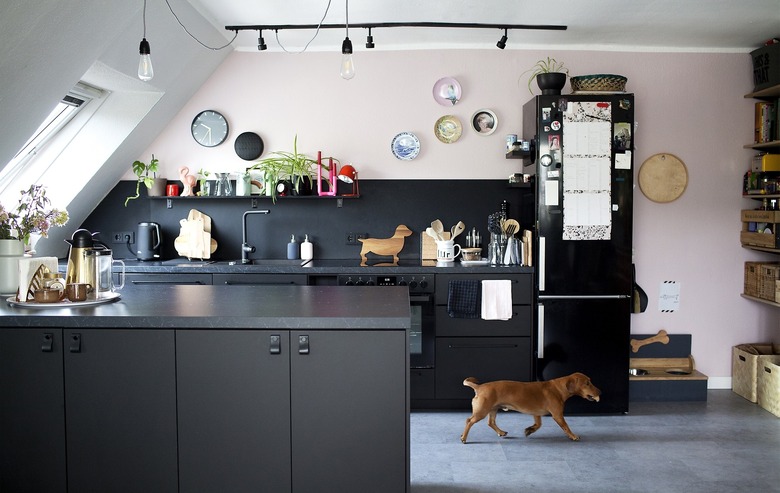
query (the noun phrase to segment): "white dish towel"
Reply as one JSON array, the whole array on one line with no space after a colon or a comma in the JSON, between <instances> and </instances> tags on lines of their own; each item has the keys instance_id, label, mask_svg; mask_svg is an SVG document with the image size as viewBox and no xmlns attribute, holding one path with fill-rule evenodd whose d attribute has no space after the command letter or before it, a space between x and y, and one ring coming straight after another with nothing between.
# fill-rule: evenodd
<instances>
[{"instance_id":1,"label":"white dish towel","mask_svg":"<svg viewBox=\"0 0 780 493\"><path fill-rule=\"evenodd\" d=\"M508 320L512 318L512 280L482 280L482 295L481 318L485 320Z\"/></svg>"}]
</instances>

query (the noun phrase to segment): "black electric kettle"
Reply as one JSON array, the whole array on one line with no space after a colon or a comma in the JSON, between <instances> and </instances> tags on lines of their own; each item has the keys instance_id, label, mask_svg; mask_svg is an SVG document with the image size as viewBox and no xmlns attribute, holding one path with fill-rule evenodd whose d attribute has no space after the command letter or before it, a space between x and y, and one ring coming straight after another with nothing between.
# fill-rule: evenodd
<instances>
[{"instance_id":1,"label":"black electric kettle","mask_svg":"<svg viewBox=\"0 0 780 493\"><path fill-rule=\"evenodd\" d=\"M162 243L159 224L154 222L142 222L138 224L136 235L136 248L133 252L138 260L159 260L161 257L161 243Z\"/></svg>"}]
</instances>

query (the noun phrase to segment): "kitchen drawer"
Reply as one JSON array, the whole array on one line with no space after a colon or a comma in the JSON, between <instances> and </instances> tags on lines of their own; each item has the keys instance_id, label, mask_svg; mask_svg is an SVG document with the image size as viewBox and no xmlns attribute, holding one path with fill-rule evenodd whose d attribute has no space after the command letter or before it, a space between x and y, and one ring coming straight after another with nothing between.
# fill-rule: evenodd
<instances>
[{"instance_id":1,"label":"kitchen drawer","mask_svg":"<svg viewBox=\"0 0 780 493\"><path fill-rule=\"evenodd\" d=\"M212 285L212 274L202 273L128 273L125 277L125 289L149 285Z\"/></svg>"},{"instance_id":2,"label":"kitchen drawer","mask_svg":"<svg viewBox=\"0 0 780 493\"><path fill-rule=\"evenodd\" d=\"M217 285L307 285L307 274L251 274L213 274L213 284Z\"/></svg>"},{"instance_id":3,"label":"kitchen drawer","mask_svg":"<svg viewBox=\"0 0 780 493\"><path fill-rule=\"evenodd\" d=\"M457 318L449 317L446 306L435 306L435 318L436 322L435 331L436 336L485 337L507 337L530 336L532 329L532 311L530 305L514 305L512 310L513 314L511 319L505 321L501 320L492 320Z\"/></svg>"},{"instance_id":4,"label":"kitchen drawer","mask_svg":"<svg viewBox=\"0 0 780 493\"><path fill-rule=\"evenodd\" d=\"M500 380L530 381L532 376L531 367L531 337L436 337L435 395L437 399L472 399L475 391L461 384L466 377L474 377L481 382Z\"/></svg>"},{"instance_id":5,"label":"kitchen drawer","mask_svg":"<svg viewBox=\"0 0 780 493\"><path fill-rule=\"evenodd\" d=\"M512 300L513 304L525 304L529 305L532 303L533 287L532 283L533 279L532 274L436 274L436 281L435 303L438 305L447 305L449 280L489 280L510 279L512 282Z\"/></svg>"}]
</instances>

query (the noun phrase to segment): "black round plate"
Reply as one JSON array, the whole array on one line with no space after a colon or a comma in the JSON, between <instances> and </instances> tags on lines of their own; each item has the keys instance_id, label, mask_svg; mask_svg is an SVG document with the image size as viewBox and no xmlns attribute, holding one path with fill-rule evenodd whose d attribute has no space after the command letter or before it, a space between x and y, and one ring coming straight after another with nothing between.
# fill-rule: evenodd
<instances>
[{"instance_id":1,"label":"black round plate","mask_svg":"<svg viewBox=\"0 0 780 493\"><path fill-rule=\"evenodd\" d=\"M236 138L234 147L236 152L239 157L245 160L253 160L258 158L262 153L264 149L264 144L260 136L253 132L243 132Z\"/></svg>"}]
</instances>

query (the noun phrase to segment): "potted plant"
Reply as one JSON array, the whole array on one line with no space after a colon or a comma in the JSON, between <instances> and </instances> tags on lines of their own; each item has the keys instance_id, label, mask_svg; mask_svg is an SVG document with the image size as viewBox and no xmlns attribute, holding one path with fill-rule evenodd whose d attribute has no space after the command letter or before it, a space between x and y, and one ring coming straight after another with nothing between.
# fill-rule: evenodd
<instances>
[{"instance_id":1,"label":"potted plant","mask_svg":"<svg viewBox=\"0 0 780 493\"><path fill-rule=\"evenodd\" d=\"M568 74L568 70L561 61L559 62L553 58L547 56L546 60L542 59L537 61L535 65L522 74L531 72L527 83L529 91L533 94L531 86L532 81L536 80L537 84L542 91L542 95L559 95L566 82Z\"/></svg>"},{"instance_id":2,"label":"potted plant","mask_svg":"<svg viewBox=\"0 0 780 493\"><path fill-rule=\"evenodd\" d=\"M304 154L299 153L297 149L297 134L294 139L293 152L276 151L249 168L263 171L265 176L265 187L275 201L277 193L277 182L287 180L292 195L306 195L311 194L313 182L317 164L316 160Z\"/></svg>"},{"instance_id":3,"label":"potted plant","mask_svg":"<svg viewBox=\"0 0 780 493\"><path fill-rule=\"evenodd\" d=\"M207 183L210 172L201 168L198 172L199 177L198 181L199 185L199 189L197 193L198 196L208 196L210 191L211 190L207 190Z\"/></svg>"},{"instance_id":4,"label":"potted plant","mask_svg":"<svg viewBox=\"0 0 780 493\"><path fill-rule=\"evenodd\" d=\"M137 176L136 191L135 195L126 197L125 208L129 201L140 197L140 186L142 182L147 187L149 196L160 196L164 194L165 187L167 180L163 178L157 178L156 173L158 170L158 161L152 153L152 160L147 164L137 160L133 162L132 167L133 172Z\"/></svg>"},{"instance_id":5,"label":"potted plant","mask_svg":"<svg viewBox=\"0 0 780 493\"><path fill-rule=\"evenodd\" d=\"M22 191L21 196L15 210L6 210L0 203L0 293L8 293L17 291L19 279L18 259L23 257L26 251L32 252L31 239L36 236L47 237L49 228L64 226L69 219L67 211L50 207L50 200L46 196L45 186L39 185L31 185L29 189Z\"/></svg>"}]
</instances>

